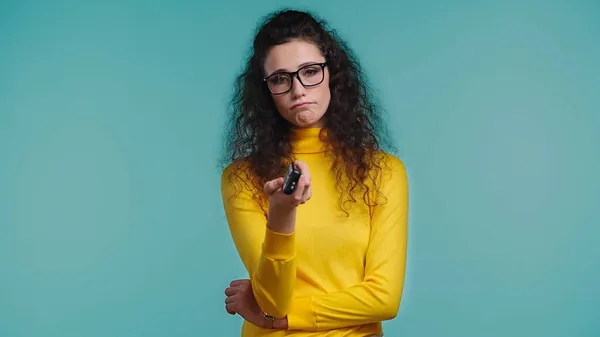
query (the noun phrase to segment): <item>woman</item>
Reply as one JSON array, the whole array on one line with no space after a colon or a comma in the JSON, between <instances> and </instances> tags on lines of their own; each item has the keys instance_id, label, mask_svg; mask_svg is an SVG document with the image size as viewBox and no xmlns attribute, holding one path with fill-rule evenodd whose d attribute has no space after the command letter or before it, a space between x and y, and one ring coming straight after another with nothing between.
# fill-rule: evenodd
<instances>
[{"instance_id":1,"label":"woman","mask_svg":"<svg viewBox=\"0 0 600 337\"><path fill-rule=\"evenodd\" d=\"M229 314L239 314L245 319L241 336L382 336L382 321L394 318L398 312L403 286L407 237L407 180L403 162L381 149L382 135L380 117L367 91L358 64L344 43L308 13L288 10L271 14L258 31L253 44L253 53L237 83L231 127L227 139L227 164L222 175L222 199L232 238L249 275L249 280L235 280L227 287L225 305ZM302 173L293 194L282 193L283 176L291 163L295 163Z\"/></svg>"}]
</instances>

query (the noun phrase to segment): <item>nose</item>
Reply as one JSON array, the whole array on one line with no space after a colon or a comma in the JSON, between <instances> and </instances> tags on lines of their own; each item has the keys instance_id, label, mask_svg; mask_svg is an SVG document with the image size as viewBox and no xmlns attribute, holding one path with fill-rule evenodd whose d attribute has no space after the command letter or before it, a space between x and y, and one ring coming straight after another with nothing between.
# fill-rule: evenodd
<instances>
[{"instance_id":1,"label":"nose","mask_svg":"<svg viewBox=\"0 0 600 337\"><path fill-rule=\"evenodd\" d=\"M293 82L291 93L294 98L304 96L306 92L306 88L304 87L300 81L297 76L293 76L292 80Z\"/></svg>"}]
</instances>

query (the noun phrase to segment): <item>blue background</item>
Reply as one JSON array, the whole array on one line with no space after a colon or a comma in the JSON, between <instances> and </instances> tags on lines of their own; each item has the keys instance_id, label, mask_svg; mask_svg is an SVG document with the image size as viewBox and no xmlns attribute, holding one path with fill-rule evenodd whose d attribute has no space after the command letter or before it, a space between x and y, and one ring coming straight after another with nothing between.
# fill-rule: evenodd
<instances>
[{"instance_id":1,"label":"blue background","mask_svg":"<svg viewBox=\"0 0 600 337\"><path fill-rule=\"evenodd\" d=\"M0 337L77 336L238 336L241 320L224 312L224 290L230 280L246 276L228 233L220 200L218 159L226 106L235 76L241 68L259 18L284 4L316 11L330 22L356 51L387 113L389 125L410 178L409 255L405 291L399 316L385 325L387 336L515 336L600 336L600 42L600 3L596 1L342 1L223 1L210 5L195 1L5 1L0 2Z\"/></svg>"}]
</instances>

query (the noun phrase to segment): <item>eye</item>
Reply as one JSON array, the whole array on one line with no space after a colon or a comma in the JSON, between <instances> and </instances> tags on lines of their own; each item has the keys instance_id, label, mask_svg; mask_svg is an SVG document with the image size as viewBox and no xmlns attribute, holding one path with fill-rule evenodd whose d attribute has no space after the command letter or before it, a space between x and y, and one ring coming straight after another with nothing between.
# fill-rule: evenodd
<instances>
[{"instance_id":1,"label":"eye","mask_svg":"<svg viewBox=\"0 0 600 337\"><path fill-rule=\"evenodd\" d=\"M289 79L287 78L289 77L284 74L278 74L271 76L269 79L269 83L273 85L278 85L287 83Z\"/></svg>"},{"instance_id":2,"label":"eye","mask_svg":"<svg viewBox=\"0 0 600 337\"><path fill-rule=\"evenodd\" d=\"M302 71L302 75L305 76L309 77L312 76L319 74L321 72L321 68L318 66L310 66L308 67L303 69Z\"/></svg>"}]
</instances>

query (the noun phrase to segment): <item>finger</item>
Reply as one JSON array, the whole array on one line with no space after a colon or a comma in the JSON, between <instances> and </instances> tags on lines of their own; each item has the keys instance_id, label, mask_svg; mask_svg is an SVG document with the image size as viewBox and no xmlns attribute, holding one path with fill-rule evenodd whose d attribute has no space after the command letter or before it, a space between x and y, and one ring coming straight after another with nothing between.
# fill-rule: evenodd
<instances>
[{"instance_id":1,"label":"finger","mask_svg":"<svg viewBox=\"0 0 600 337\"><path fill-rule=\"evenodd\" d=\"M311 179L310 174L302 174L300 178L302 180L303 180L305 188L311 186Z\"/></svg>"},{"instance_id":2,"label":"finger","mask_svg":"<svg viewBox=\"0 0 600 337\"><path fill-rule=\"evenodd\" d=\"M248 279L237 279L239 280L234 280L230 283L230 287L237 287L241 285L248 284L250 283L250 280Z\"/></svg>"},{"instance_id":3,"label":"finger","mask_svg":"<svg viewBox=\"0 0 600 337\"><path fill-rule=\"evenodd\" d=\"M304 181L304 183L301 196L300 204L304 204L307 200L307 197L310 190L310 185L308 185L306 181ZM301 177L302 180L306 180L305 179L305 177Z\"/></svg>"},{"instance_id":4,"label":"finger","mask_svg":"<svg viewBox=\"0 0 600 337\"><path fill-rule=\"evenodd\" d=\"M227 304L235 302L237 298L237 296L233 295L235 296L230 296L226 297L225 302L225 304Z\"/></svg>"},{"instance_id":5,"label":"finger","mask_svg":"<svg viewBox=\"0 0 600 337\"><path fill-rule=\"evenodd\" d=\"M301 170L302 176L307 176L309 183L311 177L309 169L307 165L307 164L302 161L298 160L297 160L293 163Z\"/></svg>"},{"instance_id":6,"label":"finger","mask_svg":"<svg viewBox=\"0 0 600 337\"><path fill-rule=\"evenodd\" d=\"M226 310L230 315L234 315L236 314L235 305L233 303L230 303L226 304Z\"/></svg>"},{"instance_id":7,"label":"finger","mask_svg":"<svg viewBox=\"0 0 600 337\"><path fill-rule=\"evenodd\" d=\"M239 290L237 287L228 287L225 291L225 295L228 296L232 296L236 294Z\"/></svg>"},{"instance_id":8,"label":"finger","mask_svg":"<svg viewBox=\"0 0 600 337\"><path fill-rule=\"evenodd\" d=\"M306 178L303 176L301 176L298 183L295 191L292 196L293 196L293 203L296 205L303 203L303 197L306 189Z\"/></svg>"},{"instance_id":9,"label":"finger","mask_svg":"<svg viewBox=\"0 0 600 337\"><path fill-rule=\"evenodd\" d=\"M311 197L312 193L312 189L310 185L308 184L307 184L304 189L303 196L302 194L302 199L301 203L303 204L307 202Z\"/></svg>"},{"instance_id":10,"label":"finger","mask_svg":"<svg viewBox=\"0 0 600 337\"><path fill-rule=\"evenodd\" d=\"M264 192L268 195L270 195L274 193L283 186L284 179L281 177L267 182L264 186Z\"/></svg>"},{"instance_id":11,"label":"finger","mask_svg":"<svg viewBox=\"0 0 600 337\"><path fill-rule=\"evenodd\" d=\"M307 165L303 162L297 159L296 164L302 171L302 174L300 178L303 182L303 186L302 195L301 199L300 204L304 204L308 199L309 201L311 194L312 196L311 181L311 176Z\"/></svg>"}]
</instances>

